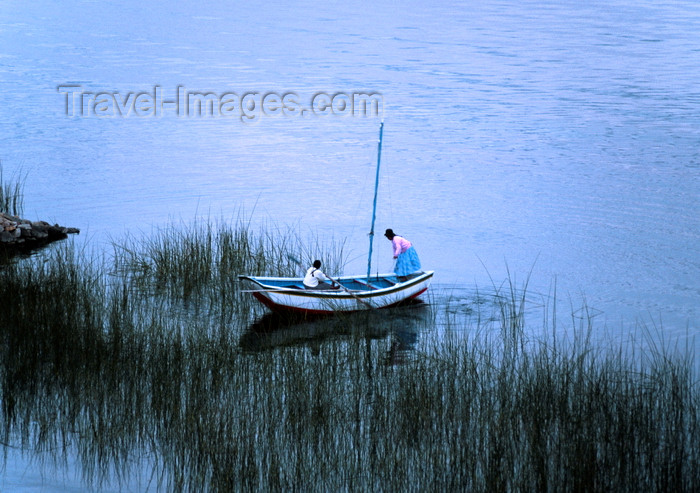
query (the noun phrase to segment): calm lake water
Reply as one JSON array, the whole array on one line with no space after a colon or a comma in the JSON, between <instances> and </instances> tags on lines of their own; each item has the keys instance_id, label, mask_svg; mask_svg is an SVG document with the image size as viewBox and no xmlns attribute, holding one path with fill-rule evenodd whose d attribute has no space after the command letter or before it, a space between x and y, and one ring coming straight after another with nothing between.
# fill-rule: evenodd
<instances>
[{"instance_id":1,"label":"calm lake water","mask_svg":"<svg viewBox=\"0 0 700 493\"><path fill-rule=\"evenodd\" d=\"M696 337L700 311L700 5L690 1L485 1L466 6L461 2L369 2L363 7L343 2L268 2L264 5L143 3L127 1L114 4L5 1L0 6L0 157L5 178L26 174L24 216L82 228L76 241L109 252L111 239L201 217L228 220L243 212L255 223L294 227L300 235L344 241L350 258L345 273L365 272L379 121L385 120L377 231L390 227L414 241L426 269L435 269L436 288L468 300L474 291L492 289L510 276L520 285L530 275L529 291L534 298L556 291L566 312L586 301L598 326L612 332L640 325L658 326L668 338ZM363 116L342 111L343 94L378 94L380 114ZM188 114L178 94L206 92L219 103L213 115ZM377 234L373 270L390 271L392 263L388 242ZM291 97L283 112L273 95L264 108L261 99L268 93ZM341 94L329 109L316 97L318 93ZM67 487L47 482L44 491ZM4 485L20 486L7 476Z\"/></svg>"}]
</instances>

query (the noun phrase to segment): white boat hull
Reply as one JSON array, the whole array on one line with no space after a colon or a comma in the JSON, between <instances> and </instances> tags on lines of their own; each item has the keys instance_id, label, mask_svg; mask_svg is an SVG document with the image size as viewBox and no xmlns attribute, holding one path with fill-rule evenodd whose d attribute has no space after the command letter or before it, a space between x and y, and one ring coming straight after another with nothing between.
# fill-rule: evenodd
<instances>
[{"instance_id":1,"label":"white boat hull","mask_svg":"<svg viewBox=\"0 0 700 493\"><path fill-rule=\"evenodd\" d=\"M370 285L362 289L345 289L317 291L300 288L302 279L294 278L239 276L255 298L273 311L306 313L307 314L326 314L338 312L349 312L389 307L417 297L428 289L434 272L429 271L410 276L408 280L397 280L394 274L384 274L370 278ZM346 276L335 279L343 286L356 286L366 281L366 277Z\"/></svg>"}]
</instances>

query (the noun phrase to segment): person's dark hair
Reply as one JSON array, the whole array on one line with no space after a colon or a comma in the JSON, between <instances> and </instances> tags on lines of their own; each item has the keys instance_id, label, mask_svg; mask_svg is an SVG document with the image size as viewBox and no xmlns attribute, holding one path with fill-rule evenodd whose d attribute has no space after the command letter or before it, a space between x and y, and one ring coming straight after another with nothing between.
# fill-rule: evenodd
<instances>
[{"instance_id":1,"label":"person's dark hair","mask_svg":"<svg viewBox=\"0 0 700 493\"><path fill-rule=\"evenodd\" d=\"M313 263L313 267L317 269L321 267L321 261L319 260L315 260Z\"/></svg>"},{"instance_id":2,"label":"person's dark hair","mask_svg":"<svg viewBox=\"0 0 700 493\"><path fill-rule=\"evenodd\" d=\"M385 236L389 239L393 239L394 236L396 236L392 229L386 229L385 234Z\"/></svg>"}]
</instances>

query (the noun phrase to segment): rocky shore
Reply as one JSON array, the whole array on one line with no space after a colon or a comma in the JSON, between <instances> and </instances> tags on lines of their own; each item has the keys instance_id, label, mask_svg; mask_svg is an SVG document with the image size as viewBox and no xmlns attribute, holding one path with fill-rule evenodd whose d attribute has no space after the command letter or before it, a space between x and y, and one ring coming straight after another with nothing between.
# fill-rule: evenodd
<instances>
[{"instance_id":1,"label":"rocky shore","mask_svg":"<svg viewBox=\"0 0 700 493\"><path fill-rule=\"evenodd\" d=\"M50 242L66 238L68 234L78 234L80 229L60 226L58 224L52 225L44 221L31 221L0 212L0 248L4 247L31 248L41 246Z\"/></svg>"}]
</instances>

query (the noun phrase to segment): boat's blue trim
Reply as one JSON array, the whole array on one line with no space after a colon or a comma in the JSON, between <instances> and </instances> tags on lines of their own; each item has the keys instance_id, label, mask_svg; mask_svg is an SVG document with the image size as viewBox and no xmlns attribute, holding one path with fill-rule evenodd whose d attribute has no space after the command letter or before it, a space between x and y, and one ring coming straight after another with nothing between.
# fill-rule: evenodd
<instances>
[{"instance_id":1,"label":"boat's blue trim","mask_svg":"<svg viewBox=\"0 0 700 493\"><path fill-rule=\"evenodd\" d=\"M248 280L258 285L261 289L266 290L272 289L283 292L287 295L328 299L337 299L356 298L369 299L399 292L418 284L433 276L434 271L429 271L403 282L398 282L388 287L380 289L374 289L354 290L351 294L340 290L328 290L318 291L286 287L285 285L296 283L297 278L270 278L250 276L239 276L239 279ZM358 282L356 277L336 279L340 282L347 281L353 281ZM375 278L373 279L385 279L392 280L390 276Z\"/></svg>"}]
</instances>

